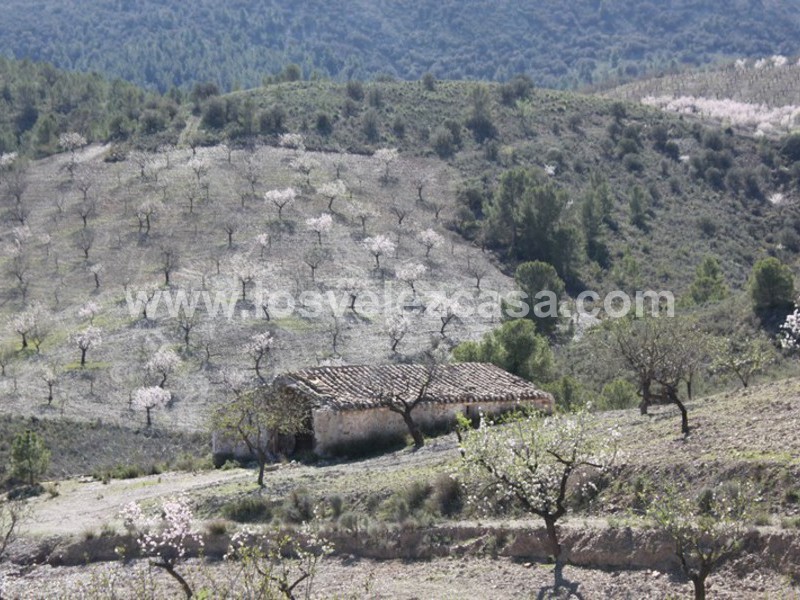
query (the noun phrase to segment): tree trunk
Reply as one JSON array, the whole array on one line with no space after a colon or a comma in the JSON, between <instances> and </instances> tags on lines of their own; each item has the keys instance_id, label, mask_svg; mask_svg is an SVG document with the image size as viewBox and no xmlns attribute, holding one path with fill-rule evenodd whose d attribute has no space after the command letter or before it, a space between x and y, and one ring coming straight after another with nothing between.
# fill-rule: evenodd
<instances>
[{"instance_id":1,"label":"tree trunk","mask_svg":"<svg viewBox=\"0 0 800 600\"><path fill-rule=\"evenodd\" d=\"M642 415L648 415L648 408L651 402L650 384L649 380L642 383L642 399L639 406L641 416Z\"/></svg>"},{"instance_id":2,"label":"tree trunk","mask_svg":"<svg viewBox=\"0 0 800 600\"><path fill-rule=\"evenodd\" d=\"M688 435L690 431L688 420L688 413L686 408L679 398L676 390L672 387L667 387L667 393L669 398L679 409L681 413L681 430L684 435Z\"/></svg>"},{"instance_id":3,"label":"tree trunk","mask_svg":"<svg viewBox=\"0 0 800 600\"><path fill-rule=\"evenodd\" d=\"M548 539L551 547L551 551L557 565L560 560L561 548L558 538L556 527L555 528L556 523L555 519L548 517L544 517Z\"/></svg>"},{"instance_id":4,"label":"tree trunk","mask_svg":"<svg viewBox=\"0 0 800 600\"><path fill-rule=\"evenodd\" d=\"M691 577L694 587L694 594L695 600L705 600L706 594L705 577L701 575L697 575Z\"/></svg>"},{"instance_id":5,"label":"tree trunk","mask_svg":"<svg viewBox=\"0 0 800 600\"><path fill-rule=\"evenodd\" d=\"M150 407L146 407L146 427L149 428L151 427L151 412L152 408Z\"/></svg>"},{"instance_id":6,"label":"tree trunk","mask_svg":"<svg viewBox=\"0 0 800 600\"><path fill-rule=\"evenodd\" d=\"M403 418L414 441L414 447L417 449L424 447L424 437L419 427L413 419L410 410L409 410L402 413Z\"/></svg>"},{"instance_id":7,"label":"tree trunk","mask_svg":"<svg viewBox=\"0 0 800 600\"><path fill-rule=\"evenodd\" d=\"M258 458L259 468L257 483L260 488L265 488L264 481L264 477L266 461L266 457L260 454L259 454Z\"/></svg>"},{"instance_id":8,"label":"tree trunk","mask_svg":"<svg viewBox=\"0 0 800 600\"><path fill-rule=\"evenodd\" d=\"M88 349L82 348L81 349L81 355L80 366L85 366L85 361L87 350Z\"/></svg>"}]
</instances>

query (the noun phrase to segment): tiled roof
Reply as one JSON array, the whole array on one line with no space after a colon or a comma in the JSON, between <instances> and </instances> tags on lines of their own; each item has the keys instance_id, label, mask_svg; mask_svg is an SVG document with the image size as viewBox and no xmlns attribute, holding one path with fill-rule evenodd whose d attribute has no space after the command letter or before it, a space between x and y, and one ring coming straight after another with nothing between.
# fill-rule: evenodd
<instances>
[{"instance_id":1,"label":"tiled roof","mask_svg":"<svg viewBox=\"0 0 800 600\"><path fill-rule=\"evenodd\" d=\"M278 378L278 385L287 385L306 396L319 405L337 410L363 409L377 407L379 395L393 394L404 395L410 400L417 394L428 377L429 370L423 365L390 365L318 367L288 373ZM553 399L551 395L539 389L533 384L494 365L486 363L460 363L436 366L423 402L450 403L468 403L534 401L543 408L552 409Z\"/></svg>"}]
</instances>

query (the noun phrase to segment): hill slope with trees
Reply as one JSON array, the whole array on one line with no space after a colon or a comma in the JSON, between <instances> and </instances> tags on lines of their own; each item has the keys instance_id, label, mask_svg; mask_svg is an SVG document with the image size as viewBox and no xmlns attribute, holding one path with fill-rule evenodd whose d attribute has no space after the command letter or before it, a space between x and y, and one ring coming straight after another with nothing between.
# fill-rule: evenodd
<instances>
[{"instance_id":1,"label":"hill slope with trees","mask_svg":"<svg viewBox=\"0 0 800 600\"><path fill-rule=\"evenodd\" d=\"M265 75L277 74L286 64L297 63L301 76L321 75L339 80L372 78L380 74L413 80L430 71L439 78L505 80L524 72L542 86L568 88L614 78L630 78L650 71L710 63L721 57L756 56L797 52L796 40L800 38L800 11L796 3L743 0L725 4L678 0L665 3L582 0L568 4L556 1L492 3L426 0L412 3L363 0L340 2L271 0L265 3L242 0L223 3L160 1L129 2L114 0L93 1L90 12L79 0L12 0L4 4L4 18L0 26L0 51L9 56L45 61L70 70L96 71L164 91L174 86L188 87L199 81L213 81L226 90L260 84Z\"/></svg>"}]
</instances>

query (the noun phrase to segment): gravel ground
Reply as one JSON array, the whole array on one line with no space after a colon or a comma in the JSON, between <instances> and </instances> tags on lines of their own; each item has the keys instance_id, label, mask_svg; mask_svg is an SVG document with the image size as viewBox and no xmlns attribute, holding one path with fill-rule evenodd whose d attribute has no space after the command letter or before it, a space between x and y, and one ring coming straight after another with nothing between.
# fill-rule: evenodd
<instances>
[{"instance_id":1,"label":"gravel ground","mask_svg":"<svg viewBox=\"0 0 800 600\"><path fill-rule=\"evenodd\" d=\"M649 570L612 572L565 566L564 574L567 584L556 594L552 591L553 571L551 566L502 559L448 558L429 561L374 561L336 558L323 563L317 574L311 596L317 598L427 599L490 598L494 600L524 598L603 598L626 599L692 597L692 586L679 576ZM155 571L149 577L147 566L138 560L125 566L118 564L94 564L87 567L58 568L38 567L22 575L10 575L5 578L1 596L8 599L49 598L141 597L143 593L154 598L176 598L181 592L165 574ZM709 596L717 599L768 598L797 598L800 589L774 573L751 573L741 579L730 571L724 571L709 578ZM198 587L221 586L235 575L228 566L219 563L201 566L195 561L184 570L193 571L190 580ZM221 591L212 592L211 597L247 597L240 588L235 594L226 595Z\"/></svg>"}]
</instances>

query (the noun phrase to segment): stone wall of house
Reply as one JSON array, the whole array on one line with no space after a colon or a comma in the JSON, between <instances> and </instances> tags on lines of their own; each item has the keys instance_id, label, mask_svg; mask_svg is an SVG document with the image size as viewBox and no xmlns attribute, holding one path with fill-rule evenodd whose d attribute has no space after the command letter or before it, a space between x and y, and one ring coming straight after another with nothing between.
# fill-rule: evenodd
<instances>
[{"instance_id":1,"label":"stone wall of house","mask_svg":"<svg viewBox=\"0 0 800 600\"><path fill-rule=\"evenodd\" d=\"M361 444L375 438L388 438L405 435L408 430L401 416L384 407L357 410L335 411L328 409L317 409L312 413L315 444L314 449L317 454L327 455L346 448L349 444ZM412 413L413 417L423 430L427 428L436 428L454 424L458 413L463 414L470 418L479 414L496 414L506 412L520 406L519 402L491 402L483 403L419 404Z\"/></svg>"}]
</instances>

